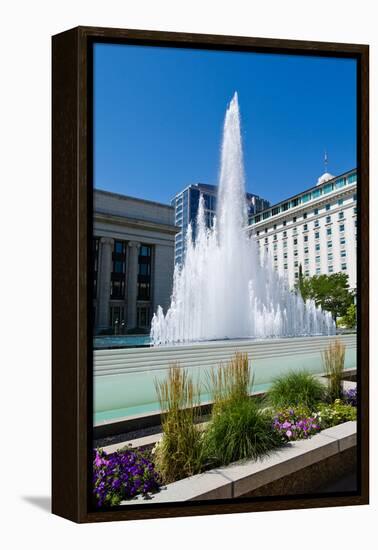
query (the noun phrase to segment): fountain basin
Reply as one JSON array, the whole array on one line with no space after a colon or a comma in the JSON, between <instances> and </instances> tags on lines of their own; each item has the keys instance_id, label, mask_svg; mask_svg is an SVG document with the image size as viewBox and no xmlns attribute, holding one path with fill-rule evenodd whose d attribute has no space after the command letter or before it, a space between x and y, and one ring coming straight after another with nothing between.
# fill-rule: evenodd
<instances>
[{"instance_id":1,"label":"fountain basin","mask_svg":"<svg viewBox=\"0 0 378 550\"><path fill-rule=\"evenodd\" d=\"M202 385L201 401L205 402L210 399L205 386L209 369L216 368L222 363L226 363L237 352L248 353L254 376L253 391L264 391L269 387L275 377L288 371L304 369L317 375L323 372L321 353L336 336L312 336L308 337L282 338L259 340L227 340L168 346L94 350L94 421L95 425L111 420L138 414L159 411L155 388L155 381L164 379L170 366L175 363L188 370L189 374ZM345 362L345 369L357 369L356 351L357 345L356 334L347 334L336 337L346 345Z\"/></svg>"}]
</instances>

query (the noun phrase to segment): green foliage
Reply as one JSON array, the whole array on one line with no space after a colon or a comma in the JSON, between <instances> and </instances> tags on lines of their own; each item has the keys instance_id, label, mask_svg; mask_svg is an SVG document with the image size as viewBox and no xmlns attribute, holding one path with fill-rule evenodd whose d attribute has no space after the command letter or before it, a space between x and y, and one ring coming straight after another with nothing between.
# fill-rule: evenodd
<instances>
[{"instance_id":1,"label":"green foliage","mask_svg":"<svg viewBox=\"0 0 378 550\"><path fill-rule=\"evenodd\" d=\"M328 396L331 401L341 398L343 393L342 386L343 373L344 369L345 351L345 345L340 340L336 339L335 341L331 342L327 348L322 353L322 359L324 371L327 375L328 389Z\"/></svg>"},{"instance_id":2,"label":"green foliage","mask_svg":"<svg viewBox=\"0 0 378 550\"><path fill-rule=\"evenodd\" d=\"M353 303L348 307L345 315L339 319L338 320L337 324L338 326L347 328L351 329L356 327L357 320L356 315L356 305Z\"/></svg>"},{"instance_id":3,"label":"green foliage","mask_svg":"<svg viewBox=\"0 0 378 550\"><path fill-rule=\"evenodd\" d=\"M349 307L353 302L353 295L350 291L348 285L348 275L344 273L335 273L328 275L322 274L304 278L301 277L297 285L297 287L301 294L304 300L313 299L317 305L323 309L331 312L334 319L338 317L346 315Z\"/></svg>"},{"instance_id":4,"label":"green foliage","mask_svg":"<svg viewBox=\"0 0 378 550\"><path fill-rule=\"evenodd\" d=\"M249 458L256 459L268 453L283 442L279 434L272 430L272 417L269 413L259 409L252 399L234 399L223 403L220 408L216 408L209 426L204 435L204 444L207 461L212 465L225 465L231 462Z\"/></svg>"},{"instance_id":5,"label":"green foliage","mask_svg":"<svg viewBox=\"0 0 378 550\"><path fill-rule=\"evenodd\" d=\"M322 429L325 429L339 424L345 422L349 421L353 421L357 419L357 408L351 405L343 403L340 399L336 399L333 404L328 404L322 403L318 404L316 412L314 416L319 423Z\"/></svg>"},{"instance_id":6,"label":"green foliage","mask_svg":"<svg viewBox=\"0 0 378 550\"><path fill-rule=\"evenodd\" d=\"M164 412L162 424L163 437L154 450L154 456L155 464L165 483L169 483L200 472L202 468L203 455L202 432L196 423L199 417L199 409L200 395L199 388L195 386L184 370L175 365L170 368L167 380L160 382L154 382L161 408Z\"/></svg>"},{"instance_id":7,"label":"green foliage","mask_svg":"<svg viewBox=\"0 0 378 550\"><path fill-rule=\"evenodd\" d=\"M304 371L292 371L277 378L273 381L272 385L267 394L267 399L270 405L275 408L285 408L301 406L313 409L318 401L324 400L325 392L325 388L321 382L308 372Z\"/></svg>"}]
</instances>

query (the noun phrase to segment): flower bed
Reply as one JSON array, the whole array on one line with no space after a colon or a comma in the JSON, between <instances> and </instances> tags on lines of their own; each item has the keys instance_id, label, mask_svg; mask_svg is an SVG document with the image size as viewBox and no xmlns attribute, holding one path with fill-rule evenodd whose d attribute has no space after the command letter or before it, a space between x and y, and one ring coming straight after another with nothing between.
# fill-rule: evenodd
<instances>
[{"instance_id":1,"label":"flower bed","mask_svg":"<svg viewBox=\"0 0 378 550\"><path fill-rule=\"evenodd\" d=\"M274 454L277 449L287 447L288 443L308 439L326 429L356 419L357 394L355 389L342 393L342 398L331 402L324 385L306 373L290 373L287 380L278 380L261 404L249 397L251 376L248 358L238 354L229 365L221 367L211 381L213 396L213 407L209 422L199 424L199 410L195 386L185 372L177 367L173 367L166 382L157 388L161 399L161 409L167 411L162 425L163 434L152 453L148 454L129 449L124 449L108 455L103 451L96 451L94 455L93 491L97 506L111 506L156 492L162 484L170 484L199 475L216 467L221 468L235 461L256 461Z\"/></svg>"},{"instance_id":2,"label":"flower bed","mask_svg":"<svg viewBox=\"0 0 378 550\"><path fill-rule=\"evenodd\" d=\"M161 479L154 466L145 453L129 449L124 449L119 451L109 454L102 450L95 450L93 460L93 494L96 506L100 508L106 506L114 506L119 504L123 500L131 499L138 495L146 495L157 491L161 484Z\"/></svg>"}]
</instances>

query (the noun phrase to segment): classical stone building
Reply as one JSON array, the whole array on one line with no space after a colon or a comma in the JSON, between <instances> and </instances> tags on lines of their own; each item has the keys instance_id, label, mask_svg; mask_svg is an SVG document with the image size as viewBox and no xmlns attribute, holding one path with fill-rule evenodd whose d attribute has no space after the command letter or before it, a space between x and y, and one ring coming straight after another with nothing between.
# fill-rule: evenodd
<instances>
[{"instance_id":1,"label":"classical stone building","mask_svg":"<svg viewBox=\"0 0 378 550\"><path fill-rule=\"evenodd\" d=\"M148 330L153 313L160 304L165 310L169 305L173 279L175 235L179 229L174 225L174 210L171 206L99 190L94 190L93 266L93 316L95 333L107 332L122 333L135 328Z\"/></svg>"}]
</instances>

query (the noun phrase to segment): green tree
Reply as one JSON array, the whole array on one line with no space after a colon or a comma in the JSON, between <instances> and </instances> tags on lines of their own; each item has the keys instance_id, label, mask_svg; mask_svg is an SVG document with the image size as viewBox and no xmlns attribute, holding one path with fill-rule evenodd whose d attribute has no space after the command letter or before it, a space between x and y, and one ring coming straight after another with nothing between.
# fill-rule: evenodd
<instances>
[{"instance_id":1,"label":"green tree","mask_svg":"<svg viewBox=\"0 0 378 550\"><path fill-rule=\"evenodd\" d=\"M339 319L338 325L348 328L354 328L356 325L357 320L356 319L356 306L353 302L347 309L347 311L345 315Z\"/></svg>"},{"instance_id":2,"label":"green tree","mask_svg":"<svg viewBox=\"0 0 378 550\"><path fill-rule=\"evenodd\" d=\"M311 277L299 277L297 288L301 294L304 300L313 299L317 305L323 309L331 312L335 321L337 317L346 316L349 306L353 304L353 295L350 291L348 285L348 275L344 273L334 273L329 275L315 275Z\"/></svg>"}]
</instances>

